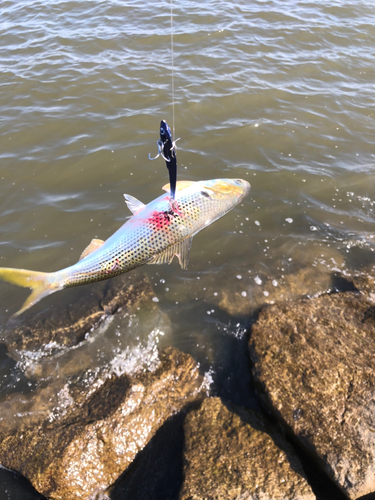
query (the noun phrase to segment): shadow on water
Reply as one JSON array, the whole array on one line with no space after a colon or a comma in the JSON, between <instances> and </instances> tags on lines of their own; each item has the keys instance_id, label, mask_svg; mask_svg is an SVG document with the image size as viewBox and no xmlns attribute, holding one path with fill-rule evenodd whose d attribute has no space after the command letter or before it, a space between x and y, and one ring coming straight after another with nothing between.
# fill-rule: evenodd
<instances>
[{"instance_id":1,"label":"shadow on water","mask_svg":"<svg viewBox=\"0 0 375 500\"><path fill-rule=\"evenodd\" d=\"M372 248L362 248L358 246L352 246L346 256L347 264L348 268L359 269L359 270L366 269L370 268L370 267L375 265L375 253Z\"/></svg>"},{"instance_id":2,"label":"shadow on water","mask_svg":"<svg viewBox=\"0 0 375 500\"><path fill-rule=\"evenodd\" d=\"M250 362L248 354L248 337L247 332L252 321L252 317L232 316L217 306L204 301L186 304L180 309L172 308L169 312L172 324L182 325L174 339L174 346L190 355L199 363L201 371L208 374L210 381L210 396L217 396L234 404L256 409L258 405L252 381ZM205 318L204 321L195 322L195 315L199 318ZM207 311L215 311L208 316Z\"/></svg>"}]
</instances>

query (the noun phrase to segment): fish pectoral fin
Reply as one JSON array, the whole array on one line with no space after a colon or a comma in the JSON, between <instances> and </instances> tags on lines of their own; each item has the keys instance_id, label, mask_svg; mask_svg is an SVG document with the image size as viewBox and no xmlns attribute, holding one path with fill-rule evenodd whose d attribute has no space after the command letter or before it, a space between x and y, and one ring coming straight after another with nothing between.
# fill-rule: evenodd
<instances>
[{"instance_id":1,"label":"fish pectoral fin","mask_svg":"<svg viewBox=\"0 0 375 500\"><path fill-rule=\"evenodd\" d=\"M144 204L133 196L126 194L124 194L125 201L129 209L132 213L133 215L137 213L145 207L145 204Z\"/></svg>"},{"instance_id":2,"label":"fish pectoral fin","mask_svg":"<svg viewBox=\"0 0 375 500\"><path fill-rule=\"evenodd\" d=\"M189 254L192 242L192 237L189 237L169 247L163 251L158 254L154 255L148 263L149 264L162 264L166 263L170 264L175 256L178 258L180 265L183 270L187 269Z\"/></svg>"},{"instance_id":3,"label":"fish pectoral fin","mask_svg":"<svg viewBox=\"0 0 375 500\"><path fill-rule=\"evenodd\" d=\"M176 192L182 191L184 189L195 183L195 181L177 181L176 186ZM165 191L168 192L170 191L170 185L169 183L165 185L161 188Z\"/></svg>"},{"instance_id":4,"label":"fish pectoral fin","mask_svg":"<svg viewBox=\"0 0 375 500\"><path fill-rule=\"evenodd\" d=\"M89 245L85 248L81 255L79 259L80 260L84 259L86 257L94 251L101 247L104 243L104 241L100 239L92 239L92 240Z\"/></svg>"}]
</instances>

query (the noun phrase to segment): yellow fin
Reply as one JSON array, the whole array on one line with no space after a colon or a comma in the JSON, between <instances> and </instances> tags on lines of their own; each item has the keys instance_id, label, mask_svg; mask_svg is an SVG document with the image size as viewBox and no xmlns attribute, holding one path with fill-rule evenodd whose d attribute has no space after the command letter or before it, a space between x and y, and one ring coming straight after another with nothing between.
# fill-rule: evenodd
<instances>
[{"instance_id":1,"label":"yellow fin","mask_svg":"<svg viewBox=\"0 0 375 500\"><path fill-rule=\"evenodd\" d=\"M60 289L59 284L50 279L51 273L46 273L21 269L5 268L0 268L0 279L6 282L27 288L31 288L32 292L26 300L20 310L13 315L17 316L32 306L44 297Z\"/></svg>"},{"instance_id":2,"label":"yellow fin","mask_svg":"<svg viewBox=\"0 0 375 500\"><path fill-rule=\"evenodd\" d=\"M178 258L180 265L183 270L187 270L188 259L192 241L192 237L189 237L167 248L159 254L154 255L148 264L162 264L166 263L170 264L175 256Z\"/></svg>"},{"instance_id":3,"label":"yellow fin","mask_svg":"<svg viewBox=\"0 0 375 500\"><path fill-rule=\"evenodd\" d=\"M79 260L81 260L90 254L94 251L101 247L104 243L104 241L100 239L92 239L92 240L89 245L85 248L80 257Z\"/></svg>"},{"instance_id":4,"label":"yellow fin","mask_svg":"<svg viewBox=\"0 0 375 500\"><path fill-rule=\"evenodd\" d=\"M195 183L195 181L177 181L176 186L176 192L178 192L186 188ZM165 191L168 192L170 191L170 187L169 183L165 185L161 188Z\"/></svg>"}]
</instances>

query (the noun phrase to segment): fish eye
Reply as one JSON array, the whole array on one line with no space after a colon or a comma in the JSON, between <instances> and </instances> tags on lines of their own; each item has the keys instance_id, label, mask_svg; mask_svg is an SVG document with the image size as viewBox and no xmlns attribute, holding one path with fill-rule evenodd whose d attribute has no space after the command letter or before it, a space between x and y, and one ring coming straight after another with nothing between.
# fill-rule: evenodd
<instances>
[{"instance_id":1,"label":"fish eye","mask_svg":"<svg viewBox=\"0 0 375 500\"><path fill-rule=\"evenodd\" d=\"M237 179L233 181L236 183L234 184L241 185L242 185L242 181L238 179Z\"/></svg>"},{"instance_id":2,"label":"fish eye","mask_svg":"<svg viewBox=\"0 0 375 500\"><path fill-rule=\"evenodd\" d=\"M165 132L163 128L160 128L160 134L163 135L164 135Z\"/></svg>"}]
</instances>

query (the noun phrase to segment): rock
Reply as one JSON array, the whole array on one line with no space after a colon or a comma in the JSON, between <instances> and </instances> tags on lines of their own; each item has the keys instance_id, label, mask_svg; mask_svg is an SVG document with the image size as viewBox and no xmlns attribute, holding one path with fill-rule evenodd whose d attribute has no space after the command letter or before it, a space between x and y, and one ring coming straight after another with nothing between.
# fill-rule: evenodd
<instances>
[{"instance_id":1,"label":"rock","mask_svg":"<svg viewBox=\"0 0 375 500\"><path fill-rule=\"evenodd\" d=\"M366 284L362 277L355 285L361 286L364 292L347 292L321 296L313 299L301 299L292 303L269 306L263 309L253 327L249 346L254 375L262 400L266 406L298 440L308 453L317 460L326 472L349 498L354 499L375 491L375 305L371 298L370 282Z\"/></svg>"},{"instance_id":2,"label":"rock","mask_svg":"<svg viewBox=\"0 0 375 500\"><path fill-rule=\"evenodd\" d=\"M19 360L17 364L10 358L6 356L6 346L0 343L0 361L3 367L7 367L10 377L3 377L0 401L0 434L7 434L15 430L20 431L42 423L45 419L55 420L63 415L70 406L77 405L82 397L86 398L113 374L118 375L125 373L133 375L141 371L153 371L159 363L159 343L170 330L169 319L152 300L145 300L134 313L130 313L128 308L110 317L96 329L90 332L86 339L77 346L52 352L44 349L38 351L18 352Z\"/></svg>"},{"instance_id":3,"label":"rock","mask_svg":"<svg viewBox=\"0 0 375 500\"><path fill-rule=\"evenodd\" d=\"M60 418L50 421L44 421L41 425L22 431L0 436L0 462L4 467L18 472L25 476L40 493L52 499L70 500L90 498L108 488L132 462L139 451L143 449L167 419L181 410L187 404L200 398L204 386L203 379L196 364L191 357L172 348L168 348L161 352L159 366L154 372L146 371L130 376L126 374L109 378L85 399L82 395L79 404L74 405Z\"/></svg>"},{"instance_id":4,"label":"rock","mask_svg":"<svg viewBox=\"0 0 375 500\"><path fill-rule=\"evenodd\" d=\"M2 336L10 351L31 350L36 350L46 345L70 347L76 345L83 340L88 332L109 316L114 314L119 308L124 307L133 310L146 300L150 300L153 295L152 287L145 275L138 272L132 273L84 287L78 287L64 292L70 295L71 302L62 301L54 306L45 308L40 311L28 311L17 318L11 320L3 327Z\"/></svg>"},{"instance_id":5,"label":"rock","mask_svg":"<svg viewBox=\"0 0 375 500\"><path fill-rule=\"evenodd\" d=\"M184 439L183 428L183 423L185 416L185 411L189 411L191 406L195 406L200 403L192 403L183 411L168 419L161 427L147 445L139 454L136 459L108 492L107 500L122 500L126 499L137 500L151 499L156 500L177 500L182 480L182 452Z\"/></svg>"},{"instance_id":6,"label":"rock","mask_svg":"<svg viewBox=\"0 0 375 500\"><path fill-rule=\"evenodd\" d=\"M219 398L211 398L204 400L200 409L191 411L186 418L184 425L185 437L184 462L184 481L179 495L180 500L224 499L229 500L282 500L311 500L316 498L304 476L301 464L290 446L280 434L269 428L261 414L256 411L247 411L243 408L223 404Z\"/></svg>"}]
</instances>

